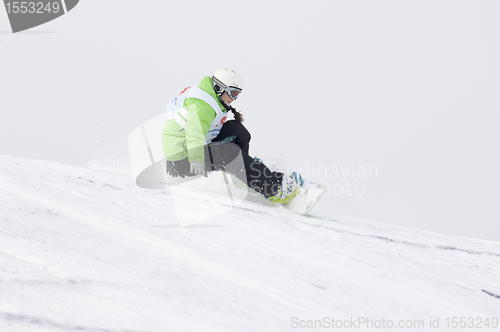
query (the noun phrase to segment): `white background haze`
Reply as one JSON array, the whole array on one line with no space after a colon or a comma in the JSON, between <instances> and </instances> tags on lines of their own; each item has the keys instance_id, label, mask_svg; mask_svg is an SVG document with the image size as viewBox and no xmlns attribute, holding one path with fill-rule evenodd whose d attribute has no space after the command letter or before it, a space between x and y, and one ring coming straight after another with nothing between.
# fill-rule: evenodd
<instances>
[{"instance_id":1,"label":"white background haze","mask_svg":"<svg viewBox=\"0 0 500 332\"><path fill-rule=\"evenodd\" d=\"M414 228L500 241L500 159L498 154L500 114L499 100L500 82L500 1L254 1L247 3L235 1L159 1L155 2L82 0L71 12L58 19L23 33L11 34L6 11L0 8L0 154L110 169L129 173L126 141L129 133L140 124L164 112L168 101L185 87L196 83L220 67L227 66L241 73L245 80L245 91L233 105L247 116L245 124L252 134L251 153L270 163L307 167L377 167L378 173L370 178L348 177L312 177L338 190L348 182L364 186L365 195L325 195L313 211L357 217Z\"/></svg>"}]
</instances>

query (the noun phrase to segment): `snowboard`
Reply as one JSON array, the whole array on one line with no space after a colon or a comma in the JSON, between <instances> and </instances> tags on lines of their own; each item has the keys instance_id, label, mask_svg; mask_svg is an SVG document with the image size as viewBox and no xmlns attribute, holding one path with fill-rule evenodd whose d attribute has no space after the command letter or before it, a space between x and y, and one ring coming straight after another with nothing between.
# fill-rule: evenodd
<instances>
[{"instance_id":1,"label":"snowboard","mask_svg":"<svg viewBox=\"0 0 500 332\"><path fill-rule=\"evenodd\" d=\"M313 182L305 181L298 194L287 204L282 205L289 210L295 213L302 215L307 214L314 206L319 200L326 191L326 187L321 184Z\"/></svg>"},{"instance_id":2,"label":"snowboard","mask_svg":"<svg viewBox=\"0 0 500 332\"><path fill-rule=\"evenodd\" d=\"M323 185L315 182L305 181L304 182L299 192L289 203L285 204L265 200L266 204L272 205L279 204L286 208L292 212L302 215L307 214L315 205L326 191L326 187ZM243 188L247 186L244 184L238 179L232 175L228 177L231 185L238 188ZM261 197L261 195L257 193L250 189L249 193L251 193L257 196Z\"/></svg>"},{"instance_id":3,"label":"snowboard","mask_svg":"<svg viewBox=\"0 0 500 332\"><path fill-rule=\"evenodd\" d=\"M188 188L201 192L211 193L211 200L215 197L224 197L229 198L231 205L236 205L243 200L247 200L269 206L277 205L281 205L292 212L302 215L307 214L315 205L326 191L326 187L318 183L307 181L304 182L299 192L289 203L285 204L270 201L260 194L249 188L232 174L225 174L222 172L210 172L207 179L201 176L192 177L189 181L179 178L171 178L167 177L166 183L171 186L176 184L185 189Z\"/></svg>"}]
</instances>

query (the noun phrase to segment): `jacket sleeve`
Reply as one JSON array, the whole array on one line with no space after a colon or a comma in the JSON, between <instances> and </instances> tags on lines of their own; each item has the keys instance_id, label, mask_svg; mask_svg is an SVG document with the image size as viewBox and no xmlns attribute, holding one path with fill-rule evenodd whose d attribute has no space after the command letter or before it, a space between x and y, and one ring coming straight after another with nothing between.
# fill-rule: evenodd
<instances>
[{"instance_id":1,"label":"jacket sleeve","mask_svg":"<svg viewBox=\"0 0 500 332\"><path fill-rule=\"evenodd\" d=\"M184 104L185 109L188 111L188 116L186 130L186 145L188 152L190 162L197 161L204 163L204 151L205 139L211 124L216 115L215 111L205 102L201 100L193 98L187 98Z\"/></svg>"}]
</instances>

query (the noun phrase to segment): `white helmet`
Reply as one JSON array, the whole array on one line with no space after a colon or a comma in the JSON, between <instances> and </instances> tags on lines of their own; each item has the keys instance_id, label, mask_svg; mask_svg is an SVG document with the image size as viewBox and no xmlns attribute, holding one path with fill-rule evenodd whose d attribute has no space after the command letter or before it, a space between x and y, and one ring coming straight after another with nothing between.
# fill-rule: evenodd
<instances>
[{"instance_id":1,"label":"white helmet","mask_svg":"<svg viewBox=\"0 0 500 332\"><path fill-rule=\"evenodd\" d=\"M236 99L241 92L243 88L243 78L239 74L232 70L228 68L221 68L214 73L212 77L212 81L214 89L217 95L221 95L225 90L231 98Z\"/></svg>"}]
</instances>

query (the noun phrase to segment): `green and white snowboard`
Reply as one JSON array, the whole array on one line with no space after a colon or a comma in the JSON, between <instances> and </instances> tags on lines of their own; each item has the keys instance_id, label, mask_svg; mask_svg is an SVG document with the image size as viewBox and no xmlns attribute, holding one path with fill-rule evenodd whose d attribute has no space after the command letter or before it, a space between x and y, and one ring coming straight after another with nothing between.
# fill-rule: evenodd
<instances>
[{"instance_id":1,"label":"green and white snowboard","mask_svg":"<svg viewBox=\"0 0 500 332\"><path fill-rule=\"evenodd\" d=\"M305 181L299 192L288 204L284 204L283 206L293 212L299 214L303 215L308 213L314 206L319 200L326 191L326 187L322 184L306 181Z\"/></svg>"},{"instance_id":2,"label":"green and white snowboard","mask_svg":"<svg viewBox=\"0 0 500 332\"><path fill-rule=\"evenodd\" d=\"M166 182L169 185L181 184L179 186L171 187L171 191L189 188L202 192L207 192L219 195L213 195L209 198L221 197L223 196L230 199L232 205L236 205L240 202L245 199L258 203L266 205L274 205L279 204L293 212L302 215L307 214L315 205L326 191L326 187L321 184L313 182L305 181L297 195L289 202L285 204L276 202L266 199L260 194L250 189L242 182L233 175L220 172L210 172L208 178L200 176L192 177L189 182L182 178L178 184L179 178L171 178L167 177Z\"/></svg>"}]
</instances>

